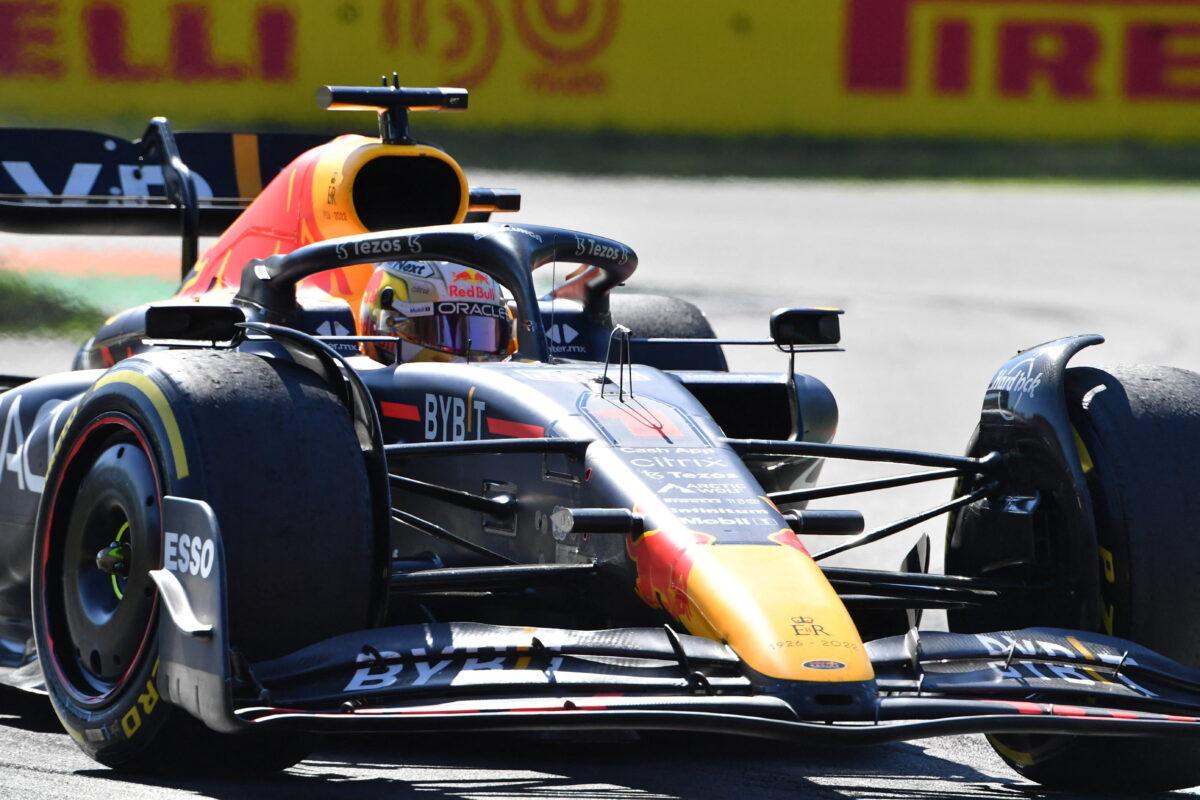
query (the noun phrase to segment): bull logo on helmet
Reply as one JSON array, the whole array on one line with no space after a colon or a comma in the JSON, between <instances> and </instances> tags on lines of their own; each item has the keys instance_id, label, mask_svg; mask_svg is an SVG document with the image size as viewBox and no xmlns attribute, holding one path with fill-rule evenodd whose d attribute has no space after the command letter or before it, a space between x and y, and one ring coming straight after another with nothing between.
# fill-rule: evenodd
<instances>
[{"instance_id":1,"label":"bull logo on helmet","mask_svg":"<svg viewBox=\"0 0 1200 800\"><path fill-rule=\"evenodd\" d=\"M490 301L496 301L496 289L494 283L484 274L478 271L470 269L464 269L453 274L452 281L448 287L448 292L451 298Z\"/></svg>"}]
</instances>

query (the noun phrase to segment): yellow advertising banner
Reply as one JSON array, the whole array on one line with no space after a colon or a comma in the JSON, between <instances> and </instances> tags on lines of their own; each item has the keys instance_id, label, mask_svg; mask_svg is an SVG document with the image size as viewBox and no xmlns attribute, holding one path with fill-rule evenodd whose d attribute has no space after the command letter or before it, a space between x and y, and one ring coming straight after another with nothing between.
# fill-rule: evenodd
<instances>
[{"instance_id":1,"label":"yellow advertising banner","mask_svg":"<svg viewBox=\"0 0 1200 800\"><path fill-rule=\"evenodd\" d=\"M455 124L570 129L605 127L631 131L849 136L928 136L1179 139L1200 137L1200 0L0 0L0 122L135 129L134 120L165 114L179 127L337 126L312 101L314 88L325 83L362 84L397 69L406 85L461 85L472 89L471 111Z\"/></svg>"}]
</instances>

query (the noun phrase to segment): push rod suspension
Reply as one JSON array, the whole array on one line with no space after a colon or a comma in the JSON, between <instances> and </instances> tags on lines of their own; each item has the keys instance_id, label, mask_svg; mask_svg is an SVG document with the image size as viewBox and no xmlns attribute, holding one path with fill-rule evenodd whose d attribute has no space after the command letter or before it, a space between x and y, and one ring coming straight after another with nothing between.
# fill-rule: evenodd
<instances>
[{"instance_id":1,"label":"push rod suspension","mask_svg":"<svg viewBox=\"0 0 1200 800\"><path fill-rule=\"evenodd\" d=\"M949 610L975 607L983 604L977 599L950 599L923 597L907 598L890 594L883 595L865 594L839 594L839 598L848 608L877 610L894 609Z\"/></svg>"},{"instance_id":2,"label":"push rod suspension","mask_svg":"<svg viewBox=\"0 0 1200 800\"><path fill-rule=\"evenodd\" d=\"M824 498L841 496L903 486L973 474L974 470L966 470L959 468L946 468L916 473L812 488L769 493L767 497L777 504L783 505Z\"/></svg>"},{"instance_id":3,"label":"push rod suspension","mask_svg":"<svg viewBox=\"0 0 1200 800\"><path fill-rule=\"evenodd\" d=\"M994 594L999 593L1025 591L1036 588L1044 588L1021 582L997 581L968 576L902 572L859 568L823 566L822 571L831 582L866 584L870 585L880 583L904 583L909 585L955 589L964 591Z\"/></svg>"},{"instance_id":4,"label":"push rod suspension","mask_svg":"<svg viewBox=\"0 0 1200 800\"><path fill-rule=\"evenodd\" d=\"M907 464L921 466L958 469L975 472L989 472L999 467L1001 460L1000 453L992 452L980 458L914 451L840 444L799 441L752 439L725 439L722 441L746 459L759 460L791 456L803 456Z\"/></svg>"},{"instance_id":5,"label":"push rod suspension","mask_svg":"<svg viewBox=\"0 0 1200 800\"><path fill-rule=\"evenodd\" d=\"M391 508L391 516L394 521L435 538L444 540L480 555L490 558L499 563L511 565L518 563L512 559L457 535L431 521L425 519L396 508Z\"/></svg>"},{"instance_id":6,"label":"push rod suspension","mask_svg":"<svg viewBox=\"0 0 1200 800\"><path fill-rule=\"evenodd\" d=\"M884 582L864 583L833 578L829 581L840 593L855 594L866 594L908 599L929 598L955 599L965 601L987 600L999 597L997 592L990 590L968 590L955 588L917 585L903 582L891 583Z\"/></svg>"},{"instance_id":7,"label":"push rod suspension","mask_svg":"<svg viewBox=\"0 0 1200 800\"><path fill-rule=\"evenodd\" d=\"M515 511L515 505L512 498L505 495L493 498L461 490L449 488L407 477L389 473L389 482L395 487L471 510L488 514L495 517L510 517Z\"/></svg>"},{"instance_id":8,"label":"push rod suspension","mask_svg":"<svg viewBox=\"0 0 1200 800\"><path fill-rule=\"evenodd\" d=\"M909 517L900 520L883 527L865 533L813 555L813 559L817 561L872 543L958 508L968 505L984 497L997 489L999 483L991 482L970 493Z\"/></svg>"}]
</instances>

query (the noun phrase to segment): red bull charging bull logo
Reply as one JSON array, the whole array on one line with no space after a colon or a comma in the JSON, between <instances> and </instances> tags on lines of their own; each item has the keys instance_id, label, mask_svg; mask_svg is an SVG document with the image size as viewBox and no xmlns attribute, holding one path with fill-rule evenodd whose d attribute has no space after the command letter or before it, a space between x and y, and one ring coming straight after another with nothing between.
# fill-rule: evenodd
<instances>
[{"instance_id":1,"label":"red bull charging bull logo","mask_svg":"<svg viewBox=\"0 0 1200 800\"><path fill-rule=\"evenodd\" d=\"M465 269L454 274L448 289L450 296L454 298L492 301L496 300L496 290L494 284L483 273L469 269Z\"/></svg>"},{"instance_id":2,"label":"red bull charging bull logo","mask_svg":"<svg viewBox=\"0 0 1200 800\"><path fill-rule=\"evenodd\" d=\"M654 530L627 542L627 551L637 570L636 591L648 605L662 608L679 620L685 620L692 614L687 593L687 580L693 564L695 548L711 545L717 538L710 534L684 530Z\"/></svg>"}]
</instances>

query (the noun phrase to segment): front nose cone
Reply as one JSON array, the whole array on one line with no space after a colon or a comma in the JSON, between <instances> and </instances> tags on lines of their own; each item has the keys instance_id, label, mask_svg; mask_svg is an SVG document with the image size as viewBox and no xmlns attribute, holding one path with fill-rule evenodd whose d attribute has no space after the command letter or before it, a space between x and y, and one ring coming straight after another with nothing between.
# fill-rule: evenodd
<instances>
[{"instance_id":1,"label":"front nose cone","mask_svg":"<svg viewBox=\"0 0 1200 800\"><path fill-rule=\"evenodd\" d=\"M779 680L834 683L870 681L875 675L853 620L820 569L789 532L777 533L771 542L758 545L719 545L687 531L654 531L641 536L629 549L637 565L639 593L653 605L661 605L692 633L728 643L749 667L765 677Z\"/></svg>"}]
</instances>

